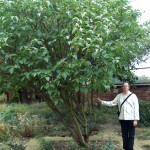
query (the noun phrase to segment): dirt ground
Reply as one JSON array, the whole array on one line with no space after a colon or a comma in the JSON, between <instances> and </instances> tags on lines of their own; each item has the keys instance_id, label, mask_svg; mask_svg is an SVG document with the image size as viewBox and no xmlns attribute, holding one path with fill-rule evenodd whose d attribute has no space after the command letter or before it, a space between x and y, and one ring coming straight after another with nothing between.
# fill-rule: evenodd
<instances>
[{"instance_id":1,"label":"dirt ground","mask_svg":"<svg viewBox=\"0 0 150 150\"><path fill-rule=\"evenodd\" d=\"M104 124L100 125L100 129L99 133L94 135L90 137L90 143L96 143L97 147L99 147L110 140L113 142L115 149L116 150L123 150L122 147L122 139L120 129L120 125L116 123L117 124L112 124L108 123L110 124ZM54 150L76 150L78 149L74 142L73 143L72 138L68 137L45 137L46 141L51 141L53 144ZM150 150L150 138L149 136L145 138L144 139L143 133L150 133L150 128L143 128L137 127L136 129L136 133L134 149L137 150ZM39 149L35 146L39 145L35 141L31 140L27 145L27 146L26 150L37 150ZM94 150L91 148L89 148L89 150Z\"/></svg>"},{"instance_id":2,"label":"dirt ground","mask_svg":"<svg viewBox=\"0 0 150 150\"><path fill-rule=\"evenodd\" d=\"M120 130L120 126L119 123L117 124L109 124L101 125L102 133L100 133L97 135L96 135L97 137L100 134L102 134L103 140L107 140L110 139L115 142L113 143L118 143L118 146L119 150L123 150L122 147L122 139ZM149 136L146 138L142 138L142 134L145 132L150 133L150 128L145 128L137 127L136 130L135 140L134 149L137 150L150 150L150 136Z\"/></svg>"}]
</instances>

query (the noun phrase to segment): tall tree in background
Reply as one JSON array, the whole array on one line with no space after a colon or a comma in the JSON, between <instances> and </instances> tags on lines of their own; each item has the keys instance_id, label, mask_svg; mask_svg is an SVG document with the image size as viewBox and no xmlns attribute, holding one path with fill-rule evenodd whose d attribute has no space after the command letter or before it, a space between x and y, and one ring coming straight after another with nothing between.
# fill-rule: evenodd
<instances>
[{"instance_id":1,"label":"tall tree in background","mask_svg":"<svg viewBox=\"0 0 150 150\"><path fill-rule=\"evenodd\" d=\"M69 131L77 144L83 146L87 146L88 141L90 134L89 124L88 124L83 103L83 93L90 93L90 100L88 99L90 106L93 104L93 91L100 90L108 90L114 85L113 81L114 78L118 78L122 80L128 79L132 79L133 75L130 71L130 68L134 66L134 62L147 51L143 51L145 36L145 32L141 25L138 25L137 18L140 14L129 6L127 0L42 0L12 0L0 0L0 61L1 59L0 70L1 92L5 90L17 88L18 89L25 87L34 88L37 92L49 106Z\"/></svg>"},{"instance_id":2,"label":"tall tree in background","mask_svg":"<svg viewBox=\"0 0 150 150\"><path fill-rule=\"evenodd\" d=\"M145 43L143 49L143 50L145 53L144 58L147 59L149 58L150 54L150 21L148 21L144 23L144 26L146 30L145 29L147 36L146 40L145 38ZM143 55L143 54L142 53L142 55Z\"/></svg>"}]
</instances>

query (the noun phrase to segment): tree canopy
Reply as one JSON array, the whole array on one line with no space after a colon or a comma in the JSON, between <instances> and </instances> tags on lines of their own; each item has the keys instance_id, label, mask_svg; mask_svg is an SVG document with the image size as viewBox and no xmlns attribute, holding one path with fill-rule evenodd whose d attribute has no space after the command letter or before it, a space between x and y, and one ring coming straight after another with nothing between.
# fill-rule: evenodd
<instances>
[{"instance_id":1,"label":"tree canopy","mask_svg":"<svg viewBox=\"0 0 150 150\"><path fill-rule=\"evenodd\" d=\"M0 71L1 92L7 91L9 89L19 89L25 87L36 89L37 92L47 103L64 124L71 133L75 141L80 145L86 145L87 139L89 135L87 120L86 120L82 103L82 93L87 93L91 92L91 97L90 101L92 104L93 91L100 90L109 90L114 84L114 78L118 78L122 80L132 79L133 75L130 70L134 66L134 62L147 53L147 50L144 49L145 39L146 38L145 29L138 23L137 18L140 14L139 12L132 9L127 0L54 0L0 0ZM60 109L60 105L64 113L64 110L69 119L65 118ZM77 113L74 108L79 108Z\"/></svg>"}]
</instances>

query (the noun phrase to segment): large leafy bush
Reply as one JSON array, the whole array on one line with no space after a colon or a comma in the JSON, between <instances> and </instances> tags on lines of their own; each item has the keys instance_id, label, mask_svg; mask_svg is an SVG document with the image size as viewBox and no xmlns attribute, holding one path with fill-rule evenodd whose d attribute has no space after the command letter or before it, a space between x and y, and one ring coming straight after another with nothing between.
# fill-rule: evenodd
<instances>
[{"instance_id":1,"label":"large leafy bush","mask_svg":"<svg viewBox=\"0 0 150 150\"><path fill-rule=\"evenodd\" d=\"M83 146L87 145L88 139L90 134L90 130L87 121L83 107L85 102L87 100L90 105L93 104L93 92L97 90L109 90L113 85L114 78L118 78L122 80L133 79L133 76L129 69L134 66L134 61L136 60L144 54L145 30L138 24L137 19L139 15L139 11L133 11L127 0L53 0L12 0L0 0L1 7L0 12L0 72L1 92L5 92L9 89L15 92L22 88L34 89L39 96L50 106L54 113L58 116L60 120L70 132L73 138L79 145ZM89 93L87 96L82 93Z\"/></svg>"}]
</instances>

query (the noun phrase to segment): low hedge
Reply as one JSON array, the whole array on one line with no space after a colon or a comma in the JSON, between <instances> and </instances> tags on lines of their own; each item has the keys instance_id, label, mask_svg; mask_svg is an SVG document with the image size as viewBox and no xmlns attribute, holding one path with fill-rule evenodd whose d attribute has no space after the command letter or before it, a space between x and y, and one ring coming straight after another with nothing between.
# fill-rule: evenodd
<instances>
[{"instance_id":1,"label":"low hedge","mask_svg":"<svg viewBox=\"0 0 150 150\"><path fill-rule=\"evenodd\" d=\"M140 122L141 126L146 126L144 127L150 126L150 101L140 101Z\"/></svg>"}]
</instances>

